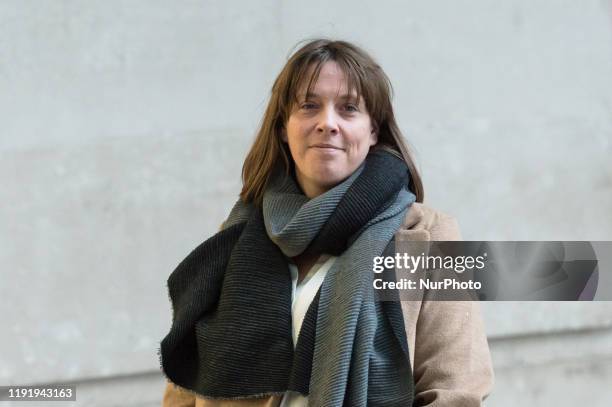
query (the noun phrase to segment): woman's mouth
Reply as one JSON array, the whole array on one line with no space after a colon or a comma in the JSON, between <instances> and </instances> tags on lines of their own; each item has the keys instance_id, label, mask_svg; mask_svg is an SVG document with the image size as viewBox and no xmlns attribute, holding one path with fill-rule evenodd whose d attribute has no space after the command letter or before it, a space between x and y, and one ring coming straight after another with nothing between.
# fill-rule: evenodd
<instances>
[{"instance_id":1,"label":"woman's mouth","mask_svg":"<svg viewBox=\"0 0 612 407\"><path fill-rule=\"evenodd\" d=\"M341 151L345 150L340 147L325 143L319 143L312 145L311 148L315 148L319 150L326 151L334 151L336 150Z\"/></svg>"}]
</instances>

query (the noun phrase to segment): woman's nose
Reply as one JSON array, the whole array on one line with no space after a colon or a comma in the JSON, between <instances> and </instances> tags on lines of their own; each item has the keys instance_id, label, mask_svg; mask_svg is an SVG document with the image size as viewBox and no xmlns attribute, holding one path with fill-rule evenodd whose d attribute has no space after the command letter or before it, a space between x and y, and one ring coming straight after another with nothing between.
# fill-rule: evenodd
<instances>
[{"instance_id":1,"label":"woman's nose","mask_svg":"<svg viewBox=\"0 0 612 407\"><path fill-rule=\"evenodd\" d=\"M322 133L338 134L338 121L337 114L333 106L328 106L321 110L321 112L319 116L319 120L317 126L317 132Z\"/></svg>"}]
</instances>

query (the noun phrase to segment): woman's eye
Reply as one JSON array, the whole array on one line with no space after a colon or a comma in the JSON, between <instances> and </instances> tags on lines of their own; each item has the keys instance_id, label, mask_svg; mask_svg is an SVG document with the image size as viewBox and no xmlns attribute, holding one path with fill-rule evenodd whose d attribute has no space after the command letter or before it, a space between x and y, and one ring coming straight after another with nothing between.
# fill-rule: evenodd
<instances>
[{"instance_id":1,"label":"woman's eye","mask_svg":"<svg viewBox=\"0 0 612 407\"><path fill-rule=\"evenodd\" d=\"M351 112L355 112L359 110L358 109L356 105L351 104L347 104L345 107L346 110Z\"/></svg>"},{"instance_id":2,"label":"woman's eye","mask_svg":"<svg viewBox=\"0 0 612 407\"><path fill-rule=\"evenodd\" d=\"M302 104L301 108L304 109L308 110L316 108L316 105L313 103L306 103Z\"/></svg>"}]
</instances>

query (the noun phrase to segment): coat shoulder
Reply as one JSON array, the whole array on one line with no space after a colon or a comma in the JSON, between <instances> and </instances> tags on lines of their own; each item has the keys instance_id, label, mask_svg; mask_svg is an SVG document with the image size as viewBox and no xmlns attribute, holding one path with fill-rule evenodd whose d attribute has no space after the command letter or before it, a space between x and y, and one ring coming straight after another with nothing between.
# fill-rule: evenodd
<instances>
[{"instance_id":1,"label":"coat shoulder","mask_svg":"<svg viewBox=\"0 0 612 407\"><path fill-rule=\"evenodd\" d=\"M430 238L424 240L435 240L442 241L461 240L461 236L458 223L454 217L423 204L414 202L405 215L404 220L400 228L400 232L405 232L410 231L414 232L427 233Z\"/></svg>"}]
</instances>

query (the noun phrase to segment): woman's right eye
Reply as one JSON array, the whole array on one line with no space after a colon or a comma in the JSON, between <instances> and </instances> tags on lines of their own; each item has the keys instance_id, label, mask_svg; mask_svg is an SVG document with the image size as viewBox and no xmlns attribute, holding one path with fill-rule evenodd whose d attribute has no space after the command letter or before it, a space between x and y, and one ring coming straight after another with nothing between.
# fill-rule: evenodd
<instances>
[{"instance_id":1,"label":"woman's right eye","mask_svg":"<svg viewBox=\"0 0 612 407\"><path fill-rule=\"evenodd\" d=\"M308 110L316 108L316 105L313 103L309 103L303 103L301 106L302 109L304 109Z\"/></svg>"}]
</instances>

